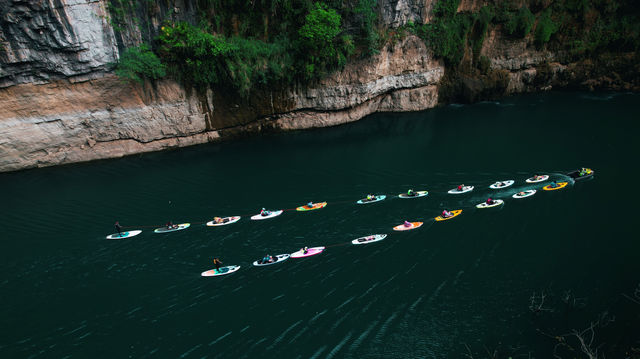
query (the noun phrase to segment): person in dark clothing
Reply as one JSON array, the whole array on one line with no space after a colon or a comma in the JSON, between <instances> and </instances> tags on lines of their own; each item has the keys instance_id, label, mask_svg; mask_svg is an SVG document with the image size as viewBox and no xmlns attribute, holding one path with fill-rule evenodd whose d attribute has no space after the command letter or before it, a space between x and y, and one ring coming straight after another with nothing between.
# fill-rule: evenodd
<instances>
[{"instance_id":1,"label":"person in dark clothing","mask_svg":"<svg viewBox=\"0 0 640 359\"><path fill-rule=\"evenodd\" d=\"M214 258L213 261L216 271L218 271L220 267L220 266L222 263L218 258Z\"/></svg>"},{"instance_id":2,"label":"person in dark clothing","mask_svg":"<svg viewBox=\"0 0 640 359\"><path fill-rule=\"evenodd\" d=\"M119 221L116 221L114 227L115 225L115 228L119 236L122 236L121 232L122 228L119 223Z\"/></svg>"}]
</instances>

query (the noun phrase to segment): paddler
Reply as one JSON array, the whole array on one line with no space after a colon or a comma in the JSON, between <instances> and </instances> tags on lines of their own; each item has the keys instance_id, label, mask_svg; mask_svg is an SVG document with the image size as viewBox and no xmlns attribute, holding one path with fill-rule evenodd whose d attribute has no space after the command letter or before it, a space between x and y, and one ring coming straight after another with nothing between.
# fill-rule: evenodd
<instances>
[{"instance_id":1,"label":"paddler","mask_svg":"<svg viewBox=\"0 0 640 359\"><path fill-rule=\"evenodd\" d=\"M264 264L269 263L271 261L272 255L271 257L268 253L267 255L263 257L262 262Z\"/></svg>"},{"instance_id":2,"label":"paddler","mask_svg":"<svg viewBox=\"0 0 640 359\"><path fill-rule=\"evenodd\" d=\"M408 196L415 196L416 194L413 189L409 189L407 193Z\"/></svg>"},{"instance_id":3,"label":"paddler","mask_svg":"<svg viewBox=\"0 0 640 359\"><path fill-rule=\"evenodd\" d=\"M308 204L307 202L307 207L309 208L313 208L314 204L313 202L309 202Z\"/></svg>"},{"instance_id":4,"label":"paddler","mask_svg":"<svg viewBox=\"0 0 640 359\"><path fill-rule=\"evenodd\" d=\"M167 229L174 229L178 227L178 226L173 224L172 221L168 221L166 224Z\"/></svg>"},{"instance_id":5,"label":"paddler","mask_svg":"<svg viewBox=\"0 0 640 359\"><path fill-rule=\"evenodd\" d=\"M118 234L118 236L122 236L121 231L122 227L120 226L119 221L116 221L114 225L116 230Z\"/></svg>"},{"instance_id":6,"label":"paddler","mask_svg":"<svg viewBox=\"0 0 640 359\"><path fill-rule=\"evenodd\" d=\"M452 216L452 213L446 210L443 210L442 215L443 218L447 218Z\"/></svg>"},{"instance_id":7,"label":"paddler","mask_svg":"<svg viewBox=\"0 0 640 359\"><path fill-rule=\"evenodd\" d=\"M556 188L558 186L556 182L554 181L553 180L549 186L551 188Z\"/></svg>"},{"instance_id":8,"label":"paddler","mask_svg":"<svg viewBox=\"0 0 640 359\"><path fill-rule=\"evenodd\" d=\"M263 207L260 213L261 216L268 216L270 213L270 211L268 211L264 208Z\"/></svg>"},{"instance_id":9,"label":"paddler","mask_svg":"<svg viewBox=\"0 0 640 359\"><path fill-rule=\"evenodd\" d=\"M488 198L486 201L487 206L488 205L491 205L495 203L493 199L492 198Z\"/></svg>"},{"instance_id":10,"label":"paddler","mask_svg":"<svg viewBox=\"0 0 640 359\"><path fill-rule=\"evenodd\" d=\"M224 223L223 219L219 217L214 217L214 222L217 224Z\"/></svg>"},{"instance_id":11,"label":"paddler","mask_svg":"<svg viewBox=\"0 0 640 359\"><path fill-rule=\"evenodd\" d=\"M222 263L218 258L214 258L213 261L215 268L216 271L218 271L220 267L220 266Z\"/></svg>"},{"instance_id":12,"label":"paddler","mask_svg":"<svg viewBox=\"0 0 640 359\"><path fill-rule=\"evenodd\" d=\"M302 248L303 254L307 254L308 252L308 247L304 246L306 247Z\"/></svg>"},{"instance_id":13,"label":"paddler","mask_svg":"<svg viewBox=\"0 0 640 359\"><path fill-rule=\"evenodd\" d=\"M375 199L375 196L371 195L373 194L368 194L366 198L367 201L371 201Z\"/></svg>"},{"instance_id":14,"label":"paddler","mask_svg":"<svg viewBox=\"0 0 640 359\"><path fill-rule=\"evenodd\" d=\"M404 227L407 228L411 227L412 225L413 224L407 221L404 221Z\"/></svg>"},{"instance_id":15,"label":"paddler","mask_svg":"<svg viewBox=\"0 0 640 359\"><path fill-rule=\"evenodd\" d=\"M526 195L526 193L522 191L518 193L518 196L522 196Z\"/></svg>"},{"instance_id":16,"label":"paddler","mask_svg":"<svg viewBox=\"0 0 640 359\"><path fill-rule=\"evenodd\" d=\"M464 187L464 184L462 184L458 186L457 189L459 192L463 191Z\"/></svg>"}]
</instances>

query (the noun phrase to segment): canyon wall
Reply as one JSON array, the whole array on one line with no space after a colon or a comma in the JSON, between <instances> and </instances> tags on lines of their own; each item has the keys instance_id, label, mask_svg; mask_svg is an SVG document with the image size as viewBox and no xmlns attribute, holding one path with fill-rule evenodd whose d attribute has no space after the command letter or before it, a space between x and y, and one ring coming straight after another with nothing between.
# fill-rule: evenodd
<instances>
[{"instance_id":1,"label":"canyon wall","mask_svg":"<svg viewBox=\"0 0 640 359\"><path fill-rule=\"evenodd\" d=\"M445 64L434 56L421 39L409 34L388 44L376 55L349 63L345 68L312 85L258 92L247 99L217 91L199 92L168 79L140 85L122 82L112 73L112 64L118 59L119 51L152 38L159 25L158 18L187 19L196 15L188 1L176 1L169 7L157 5L151 23L133 25L114 31L106 11L108 4L105 0L42 0L36 1L0 0L0 41L4 51L0 52L0 172L110 158L208 142L261 131L293 130L337 125L357 120L376 112L420 111L434 107L442 100L439 96L445 74ZM504 37L498 30L488 33L480 53L491 61L491 72L503 80L498 95L550 89L554 85L584 84L593 79L575 64L561 63L553 53L535 50L530 39L515 40ZM428 22L434 0L381 0L379 5L381 21L391 29L413 22ZM469 102L478 99L476 94L493 91L485 82L470 78L459 83L470 93ZM479 6L477 1L462 1L460 10ZM131 21L137 14L127 14Z\"/></svg>"}]
</instances>

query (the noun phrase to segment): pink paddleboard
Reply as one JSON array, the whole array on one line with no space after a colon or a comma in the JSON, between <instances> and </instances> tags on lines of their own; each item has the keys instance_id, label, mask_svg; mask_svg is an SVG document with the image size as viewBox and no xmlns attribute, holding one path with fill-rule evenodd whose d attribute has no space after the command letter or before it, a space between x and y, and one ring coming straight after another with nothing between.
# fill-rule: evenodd
<instances>
[{"instance_id":1,"label":"pink paddleboard","mask_svg":"<svg viewBox=\"0 0 640 359\"><path fill-rule=\"evenodd\" d=\"M392 228L396 231L402 231L411 230L417 228L418 228L423 225L423 222L410 222L411 224L410 226L406 226L403 224L394 227Z\"/></svg>"},{"instance_id":2,"label":"pink paddleboard","mask_svg":"<svg viewBox=\"0 0 640 359\"><path fill-rule=\"evenodd\" d=\"M318 247L308 248L307 253L305 254L302 249L298 251L291 254L291 258L300 258L307 257L315 255L322 253L325 249L325 246L320 246L322 247Z\"/></svg>"}]
</instances>

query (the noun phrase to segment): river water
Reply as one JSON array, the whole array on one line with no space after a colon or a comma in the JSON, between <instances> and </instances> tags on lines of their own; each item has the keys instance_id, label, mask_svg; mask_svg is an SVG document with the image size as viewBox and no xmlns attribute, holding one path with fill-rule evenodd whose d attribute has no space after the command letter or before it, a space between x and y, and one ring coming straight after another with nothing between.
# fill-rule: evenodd
<instances>
[{"instance_id":1,"label":"river water","mask_svg":"<svg viewBox=\"0 0 640 359\"><path fill-rule=\"evenodd\" d=\"M5 192L0 205L4 230L0 240L0 316L0 358L428 358L460 357L469 351L480 357L488 350L515 357L551 357L556 340L552 336L584 329L604 311L616 320L597 330L595 341L608 356L619 357L640 339L640 305L630 300L640 281L640 243L635 221L637 216L638 136L640 128L640 94L554 93L513 97L498 102L447 106L413 114L382 114L339 127L273 135L119 159L0 175L0 186ZM522 189L541 189L542 185L528 185L523 181L535 173L551 175L552 180L566 179L563 173L583 166L595 169L596 177L555 192L540 191L528 199L513 200L510 195ZM303 246L327 246L323 254L259 268L250 264L266 254L292 253ZM241 265L239 271L224 277L202 278L200 273L211 268L214 255L226 265ZM116 220L129 229L142 229L140 236L118 241L105 241ZM165 234L152 233L167 221L193 223L187 230ZM203 225L214 216L242 215L236 224L214 228ZM262 221L248 220L263 207L286 210L282 216ZM350 240L373 233L390 234L384 241L355 247ZM501 208L479 210L474 207L489 196L506 200ZM290 210L311 201L328 201L324 209L303 213ZM533 293L546 295L541 312L534 316L528 307ZM461 216L445 222L432 221L444 209L464 209ZM388 195L383 202L359 206L354 202L369 193ZM421 228L406 232L391 231L405 220L426 222ZM412 199L396 198L410 188L430 191L427 197ZM499 192L487 189L494 181L515 179L515 186ZM462 183L476 186L470 194L448 195L446 191ZM573 304L564 303L566 292Z\"/></svg>"}]
</instances>

